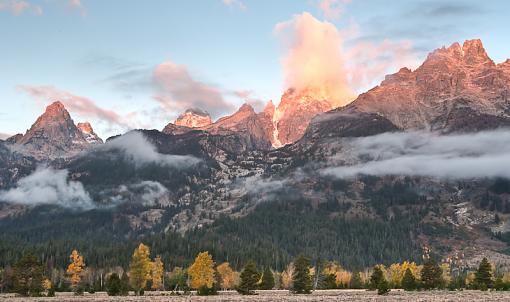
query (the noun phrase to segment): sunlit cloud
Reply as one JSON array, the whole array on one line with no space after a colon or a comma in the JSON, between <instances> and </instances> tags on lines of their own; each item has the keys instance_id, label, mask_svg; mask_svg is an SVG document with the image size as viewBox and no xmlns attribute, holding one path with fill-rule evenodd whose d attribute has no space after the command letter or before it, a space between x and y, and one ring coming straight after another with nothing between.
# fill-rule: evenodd
<instances>
[{"instance_id":1,"label":"sunlit cloud","mask_svg":"<svg viewBox=\"0 0 510 302\"><path fill-rule=\"evenodd\" d=\"M152 76L158 92L154 97L167 111L174 112L182 112L190 108L197 108L208 111L214 118L232 111L236 108L224 99L222 92L219 88L197 80L191 75L186 66L169 61L157 65Z\"/></svg>"},{"instance_id":2,"label":"sunlit cloud","mask_svg":"<svg viewBox=\"0 0 510 302\"><path fill-rule=\"evenodd\" d=\"M27 1L21 0L0 0L0 11L6 11L16 16L18 16L26 12L31 12L32 14L39 15L43 14L43 10L41 6L33 4Z\"/></svg>"},{"instance_id":3,"label":"sunlit cloud","mask_svg":"<svg viewBox=\"0 0 510 302\"><path fill-rule=\"evenodd\" d=\"M343 105L353 100L355 95L380 82L386 74L396 72L402 67L415 68L418 64L417 56L410 41L395 41L387 39L380 42L370 42L356 39L361 35L362 30L358 24L352 24L349 28L340 29L328 21L320 21L309 13L305 12L295 16L289 21L278 23L275 27L275 33L284 41L285 53L282 61L285 83L285 88L295 88L301 90L311 90L319 91L320 95L334 101L338 106Z\"/></svg>"},{"instance_id":4,"label":"sunlit cloud","mask_svg":"<svg viewBox=\"0 0 510 302\"><path fill-rule=\"evenodd\" d=\"M299 15L295 15L292 20L277 24L274 30L279 37L283 37L286 49L286 53L282 61L286 88L294 88L300 90L313 90L339 106L347 103L353 99L353 92L349 85L343 48L343 38L337 28L332 23L319 21L309 13L305 12Z\"/></svg>"},{"instance_id":5,"label":"sunlit cloud","mask_svg":"<svg viewBox=\"0 0 510 302\"><path fill-rule=\"evenodd\" d=\"M352 1L353 0L319 0L318 6L321 11L326 18L331 19L338 19L343 14L344 10L344 6Z\"/></svg>"}]
</instances>

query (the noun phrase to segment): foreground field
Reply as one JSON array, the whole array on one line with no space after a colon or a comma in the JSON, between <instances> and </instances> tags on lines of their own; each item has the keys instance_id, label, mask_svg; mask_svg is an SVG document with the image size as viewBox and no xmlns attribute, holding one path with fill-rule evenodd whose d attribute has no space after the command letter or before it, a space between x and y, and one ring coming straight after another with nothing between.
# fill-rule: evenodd
<instances>
[{"instance_id":1,"label":"foreground field","mask_svg":"<svg viewBox=\"0 0 510 302\"><path fill-rule=\"evenodd\" d=\"M222 292L216 296L201 297L199 296L174 296L169 292L150 292L142 297L131 296L127 297L108 297L106 293L86 294L81 297L72 296L72 293L57 293L57 296L52 298L29 298L15 297L11 295L0 295L0 301L100 301L148 301L152 302L167 301L279 301L389 301L411 301L415 302L424 301L510 301L510 292L497 292L463 291L454 292L446 291L412 292L394 291L385 296L378 296L375 291L355 290L319 290L310 295L291 295L288 291L278 290L272 291L259 291L258 295L250 296L243 296L239 295L235 292Z\"/></svg>"}]
</instances>

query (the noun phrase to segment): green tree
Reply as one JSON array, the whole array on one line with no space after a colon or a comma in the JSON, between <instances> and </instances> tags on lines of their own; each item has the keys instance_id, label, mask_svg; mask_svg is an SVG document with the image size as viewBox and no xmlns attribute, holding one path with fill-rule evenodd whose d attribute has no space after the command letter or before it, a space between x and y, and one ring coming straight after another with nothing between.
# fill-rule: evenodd
<instances>
[{"instance_id":1,"label":"green tree","mask_svg":"<svg viewBox=\"0 0 510 302\"><path fill-rule=\"evenodd\" d=\"M149 257L150 251L148 247L141 243L135 250L132 256L130 264L129 276L130 284L134 291L136 295L143 295L143 290L146 286L147 282L150 278L151 268L152 270L152 264Z\"/></svg>"},{"instance_id":2,"label":"green tree","mask_svg":"<svg viewBox=\"0 0 510 302\"><path fill-rule=\"evenodd\" d=\"M167 289L168 288L173 291L182 290L188 290L187 279L188 279L188 275L186 270L180 267L175 267L166 279L168 283Z\"/></svg>"},{"instance_id":3,"label":"green tree","mask_svg":"<svg viewBox=\"0 0 510 302\"><path fill-rule=\"evenodd\" d=\"M112 273L106 282L106 286L107 294L110 296L119 296L121 292L121 280L118 275L117 273Z\"/></svg>"},{"instance_id":4,"label":"green tree","mask_svg":"<svg viewBox=\"0 0 510 302\"><path fill-rule=\"evenodd\" d=\"M402 279L402 288L407 291L411 291L416 289L417 285L416 283L416 279L412 272L410 268L407 268Z\"/></svg>"},{"instance_id":5,"label":"green tree","mask_svg":"<svg viewBox=\"0 0 510 302\"><path fill-rule=\"evenodd\" d=\"M475 282L479 289L486 290L492 287L493 283L492 276L492 268L487 258L483 258L479 265L479 267L475 275Z\"/></svg>"},{"instance_id":6,"label":"green tree","mask_svg":"<svg viewBox=\"0 0 510 302\"><path fill-rule=\"evenodd\" d=\"M383 278L380 283L379 283L377 287L377 291L378 295L385 295L389 293L390 292L390 288L388 282Z\"/></svg>"},{"instance_id":7,"label":"green tree","mask_svg":"<svg viewBox=\"0 0 510 302\"><path fill-rule=\"evenodd\" d=\"M267 266L263 273L262 277L262 281L260 285L260 288L264 290L269 290L274 288L275 284L275 282L273 274L270 268L268 267Z\"/></svg>"},{"instance_id":8,"label":"green tree","mask_svg":"<svg viewBox=\"0 0 510 302\"><path fill-rule=\"evenodd\" d=\"M293 284L292 287L291 292L297 294L310 294L312 287L312 278L310 274L310 268L311 266L310 259L304 256L298 256L294 262L294 271L292 277Z\"/></svg>"},{"instance_id":9,"label":"green tree","mask_svg":"<svg viewBox=\"0 0 510 302\"><path fill-rule=\"evenodd\" d=\"M440 266L432 258L428 258L424 263L421 273L421 280L423 288L428 289L438 288L443 284L442 275L442 270Z\"/></svg>"},{"instance_id":10,"label":"green tree","mask_svg":"<svg viewBox=\"0 0 510 302\"><path fill-rule=\"evenodd\" d=\"M381 282L386 281L384 275L382 268L380 265L376 265L370 277L370 283L369 285L370 289L378 289Z\"/></svg>"},{"instance_id":11,"label":"green tree","mask_svg":"<svg viewBox=\"0 0 510 302\"><path fill-rule=\"evenodd\" d=\"M240 294L245 295L251 295L255 293L254 291L257 287L257 284L260 278L260 273L257 271L255 263L253 261L249 261L243 269L240 275L240 282L237 290Z\"/></svg>"},{"instance_id":12,"label":"green tree","mask_svg":"<svg viewBox=\"0 0 510 302\"><path fill-rule=\"evenodd\" d=\"M121 284L120 295L123 296L127 296L129 295L130 285L130 281L128 276L127 273L126 274L125 271L120 280L121 280Z\"/></svg>"},{"instance_id":13,"label":"green tree","mask_svg":"<svg viewBox=\"0 0 510 302\"><path fill-rule=\"evenodd\" d=\"M41 292L43 291L43 287L42 283L43 279L43 268L41 264L35 256L29 253L23 256L13 267L13 281L14 291L19 294L23 296L40 296Z\"/></svg>"},{"instance_id":14,"label":"green tree","mask_svg":"<svg viewBox=\"0 0 510 302\"><path fill-rule=\"evenodd\" d=\"M363 286L361 277L359 273L359 272L356 271L352 273L352 276L349 284L349 288L354 289L361 289Z\"/></svg>"}]
</instances>

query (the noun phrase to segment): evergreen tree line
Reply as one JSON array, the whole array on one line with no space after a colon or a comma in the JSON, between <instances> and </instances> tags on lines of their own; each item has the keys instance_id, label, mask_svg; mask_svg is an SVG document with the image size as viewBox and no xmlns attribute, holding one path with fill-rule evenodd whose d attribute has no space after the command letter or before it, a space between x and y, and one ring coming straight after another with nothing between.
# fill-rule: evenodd
<instances>
[{"instance_id":1,"label":"evergreen tree line","mask_svg":"<svg viewBox=\"0 0 510 302\"><path fill-rule=\"evenodd\" d=\"M476 270L462 272L447 263L439 263L427 255L422 265L412 262L394 263L388 266L377 265L370 269L361 271L348 271L333 261L322 262L319 258L312 263L311 258L299 255L282 271L277 271L268 266L258 267L254 261L248 261L238 273L227 261L217 265L208 251L200 252L189 267L175 267L168 272L160 256L151 257L151 252L148 246L140 243L133 251L129 265L126 269L118 268L109 271L93 269L86 266L85 257L76 250L71 251L65 272L59 275L45 269L38 257L28 253L10 267L0 270L0 291L16 293L23 296L54 296L57 291L72 291L77 295L81 295L85 292L107 291L108 295L116 296L129 295L131 291L136 295L143 295L145 291L170 291L176 294L185 294L195 289L198 295L215 295L221 290L234 290L243 295L253 295L258 290L285 289L296 294L308 294L317 289L360 289L375 290L382 295L386 294L393 288L403 289L407 291L441 289L457 290L468 289L491 290L510 290L510 274L496 274L493 265L484 257Z\"/></svg>"}]
</instances>

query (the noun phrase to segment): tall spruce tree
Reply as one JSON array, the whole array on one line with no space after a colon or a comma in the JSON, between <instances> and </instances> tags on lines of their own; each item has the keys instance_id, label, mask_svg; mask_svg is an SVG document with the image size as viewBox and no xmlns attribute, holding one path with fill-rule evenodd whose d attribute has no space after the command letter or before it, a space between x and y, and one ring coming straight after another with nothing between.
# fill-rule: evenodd
<instances>
[{"instance_id":1,"label":"tall spruce tree","mask_svg":"<svg viewBox=\"0 0 510 302\"><path fill-rule=\"evenodd\" d=\"M238 292L243 295L250 295L255 294L254 290L257 288L257 284L260 278L260 275L256 268L255 262L249 261L242 271L240 275L240 283L237 289Z\"/></svg>"},{"instance_id":2,"label":"tall spruce tree","mask_svg":"<svg viewBox=\"0 0 510 302\"><path fill-rule=\"evenodd\" d=\"M385 281L384 272L383 274L382 267L379 265L377 265L375 266L370 278L370 283L369 285L370 289L377 289L382 282Z\"/></svg>"},{"instance_id":3,"label":"tall spruce tree","mask_svg":"<svg viewBox=\"0 0 510 302\"><path fill-rule=\"evenodd\" d=\"M270 268L268 267L266 267L263 273L262 277L262 281L260 285L260 288L264 290L269 290L274 288L275 284L275 282L273 274Z\"/></svg>"},{"instance_id":4,"label":"tall spruce tree","mask_svg":"<svg viewBox=\"0 0 510 302\"><path fill-rule=\"evenodd\" d=\"M410 268L407 268L402 279L402 288L407 291L411 291L416 289L416 279L412 272Z\"/></svg>"},{"instance_id":5,"label":"tall spruce tree","mask_svg":"<svg viewBox=\"0 0 510 302\"><path fill-rule=\"evenodd\" d=\"M493 283L492 274L492 267L487 258L483 258L479 265L479 267L476 273L475 278L475 282L479 289L486 290L492 287Z\"/></svg>"},{"instance_id":6,"label":"tall spruce tree","mask_svg":"<svg viewBox=\"0 0 510 302\"><path fill-rule=\"evenodd\" d=\"M41 264L37 258L33 254L28 253L23 256L13 267L13 283L14 291L19 294L23 296L39 296L43 289L42 283L43 279L43 268Z\"/></svg>"},{"instance_id":7,"label":"tall spruce tree","mask_svg":"<svg viewBox=\"0 0 510 302\"><path fill-rule=\"evenodd\" d=\"M431 289L438 288L443 284L442 275L442 269L433 258L429 258L424 262L421 274L421 281L424 289Z\"/></svg>"},{"instance_id":8,"label":"tall spruce tree","mask_svg":"<svg viewBox=\"0 0 510 302\"><path fill-rule=\"evenodd\" d=\"M294 262L294 272L292 276L293 283L291 291L296 294L310 294L312 287L312 278L310 274L310 269L311 265L310 263L310 259L304 256L298 256Z\"/></svg>"}]
</instances>

